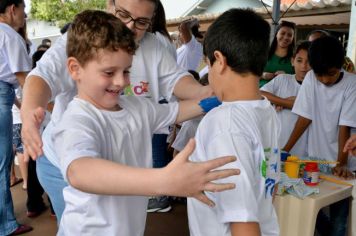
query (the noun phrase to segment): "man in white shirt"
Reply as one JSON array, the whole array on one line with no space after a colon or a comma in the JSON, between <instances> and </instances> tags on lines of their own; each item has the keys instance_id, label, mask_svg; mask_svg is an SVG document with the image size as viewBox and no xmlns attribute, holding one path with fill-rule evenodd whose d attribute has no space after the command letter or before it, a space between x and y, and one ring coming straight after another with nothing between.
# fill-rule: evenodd
<instances>
[{"instance_id":1,"label":"man in white shirt","mask_svg":"<svg viewBox=\"0 0 356 236\"><path fill-rule=\"evenodd\" d=\"M27 72L31 70L31 60L28 54L24 40L17 32L25 23L25 5L23 0L0 1L0 92L0 181L1 185L0 190L0 235L17 235L32 230L31 226L19 225L16 220L14 213L12 199L10 191L10 168L13 161L12 144L12 108L15 98L15 94L14 89L19 85L23 86Z\"/></svg>"}]
</instances>

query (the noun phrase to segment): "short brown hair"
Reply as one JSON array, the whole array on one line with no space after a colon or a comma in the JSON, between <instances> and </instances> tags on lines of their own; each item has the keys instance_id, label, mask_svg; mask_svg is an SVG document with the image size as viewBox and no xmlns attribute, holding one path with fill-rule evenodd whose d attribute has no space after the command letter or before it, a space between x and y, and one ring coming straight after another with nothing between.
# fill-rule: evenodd
<instances>
[{"instance_id":1,"label":"short brown hair","mask_svg":"<svg viewBox=\"0 0 356 236\"><path fill-rule=\"evenodd\" d=\"M134 54L137 47L134 38L134 34L117 18L111 14L102 11L94 10L86 10L77 15L72 23L67 36L67 53L68 57L75 57L83 67L89 61L96 57L98 50L103 49L114 51L123 50L130 54Z\"/></svg>"}]
</instances>

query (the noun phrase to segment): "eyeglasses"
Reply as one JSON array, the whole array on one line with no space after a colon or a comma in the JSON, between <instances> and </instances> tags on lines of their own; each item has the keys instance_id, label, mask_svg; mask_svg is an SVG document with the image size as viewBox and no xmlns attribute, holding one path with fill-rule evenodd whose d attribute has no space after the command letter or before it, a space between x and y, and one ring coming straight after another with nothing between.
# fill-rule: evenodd
<instances>
[{"instance_id":1,"label":"eyeglasses","mask_svg":"<svg viewBox=\"0 0 356 236\"><path fill-rule=\"evenodd\" d=\"M135 19L126 11L119 9L116 8L115 0L113 0L113 4L115 8L115 16L119 18L123 23L127 24L131 22L132 21L134 22L134 26L136 29L143 30L147 30L151 25L151 20L147 18L142 18L140 17Z\"/></svg>"}]
</instances>

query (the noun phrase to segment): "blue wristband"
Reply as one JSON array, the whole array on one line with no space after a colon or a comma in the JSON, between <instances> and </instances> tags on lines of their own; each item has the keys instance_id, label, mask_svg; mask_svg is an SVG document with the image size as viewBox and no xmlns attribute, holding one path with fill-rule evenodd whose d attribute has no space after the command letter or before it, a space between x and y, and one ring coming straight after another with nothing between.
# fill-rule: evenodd
<instances>
[{"instance_id":1,"label":"blue wristband","mask_svg":"<svg viewBox=\"0 0 356 236\"><path fill-rule=\"evenodd\" d=\"M209 112L212 109L220 105L221 105L221 103L216 96L214 96L212 97L206 98L202 100L199 102L199 106L202 108L205 113Z\"/></svg>"}]
</instances>

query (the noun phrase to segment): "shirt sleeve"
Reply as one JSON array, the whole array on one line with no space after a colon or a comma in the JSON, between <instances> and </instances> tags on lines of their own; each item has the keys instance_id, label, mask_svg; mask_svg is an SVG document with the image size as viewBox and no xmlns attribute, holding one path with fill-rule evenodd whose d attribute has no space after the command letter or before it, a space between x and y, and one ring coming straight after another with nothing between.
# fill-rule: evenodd
<instances>
[{"instance_id":1,"label":"shirt sleeve","mask_svg":"<svg viewBox=\"0 0 356 236\"><path fill-rule=\"evenodd\" d=\"M313 94L314 89L314 87L313 89L314 84L312 80L314 80L313 74L314 72L313 71L309 71L305 77L297 95L295 102L292 109L292 112L298 115L306 118L310 120L312 120L313 114L313 109L312 104L314 93Z\"/></svg>"},{"instance_id":2,"label":"shirt sleeve","mask_svg":"<svg viewBox=\"0 0 356 236\"><path fill-rule=\"evenodd\" d=\"M356 81L356 76L352 75L355 78L351 78L352 82L350 86L346 89L345 94L344 102L342 106L341 111L339 122L339 125L347 126L355 128L356 126Z\"/></svg>"},{"instance_id":3,"label":"shirt sleeve","mask_svg":"<svg viewBox=\"0 0 356 236\"><path fill-rule=\"evenodd\" d=\"M67 69L66 63L67 57L66 50L67 34L64 34L63 36L56 40L56 42L51 46L37 63L37 66L30 72L29 76L31 75L38 76L45 80L49 86L51 90L52 98L52 102L56 96L62 92L66 92L71 89L75 88L75 83L71 78Z\"/></svg>"},{"instance_id":4,"label":"shirt sleeve","mask_svg":"<svg viewBox=\"0 0 356 236\"><path fill-rule=\"evenodd\" d=\"M173 57L168 51L169 50L164 50L164 45L157 40L157 57L159 58L158 63L158 72L159 86L160 96L165 97L167 101L171 101L175 85L182 77L187 76L192 76L188 72L179 67L176 61Z\"/></svg>"},{"instance_id":5,"label":"shirt sleeve","mask_svg":"<svg viewBox=\"0 0 356 236\"><path fill-rule=\"evenodd\" d=\"M146 109L146 114L150 121L150 124L152 124L152 132L155 133L161 129L169 126L170 125L174 124L178 114L179 104L178 102L173 102L166 104L158 104L146 98L136 98L138 99L142 102L144 103L142 105L141 103L142 109Z\"/></svg>"},{"instance_id":6,"label":"shirt sleeve","mask_svg":"<svg viewBox=\"0 0 356 236\"><path fill-rule=\"evenodd\" d=\"M276 88L275 88L277 77L278 79L278 76L276 77L275 78L271 80L262 87L259 89L262 91L268 92L274 94L276 93Z\"/></svg>"},{"instance_id":7,"label":"shirt sleeve","mask_svg":"<svg viewBox=\"0 0 356 236\"><path fill-rule=\"evenodd\" d=\"M96 131L97 129L94 123L89 119L83 116L77 115L69 116L63 117L63 120L59 123L54 132L53 137L54 146L60 162L61 171L63 175L65 180L67 181L67 170L69 166L73 161L82 157L100 157L100 143L102 143L98 136Z\"/></svg>"},{"instance_id":8,"label":"shirt sleeve","mask_svg":"<svg viewBox=\"0 0 356 236\"><path fill-rule=\"evenodd\" d=\"M26 47L25 42L20 36L17 35L13 37L10 37L10 39L5 41L5 51L8 58L8 64L10 69L12 73L25 72L29 72L31 69L32 64L31 63L31 59L28 54Z\"/></svg>"},{"instance_id":9,"label":"shirt sleeve","mask_svg":"<svg viewBox=\"0 0 356 236\"><path fill-rule=\"evenodd\" d=\"M236 184L236 188L228 191L224 191L219 193L215 193L216 200L217 214L219 221L223 223L236 222L258 222L258 200L255 192L256 184L260 175L259 168L256 168L259 164L254 160L253 155L254 146L251 140L242 134L223 133L212 139L207 147L207 152L210 160L211 159L222 156L236 156L237 160L224 166L223 168L237 168L241 170L240 175L230 177L216 181L220 183L232 183Z\"/></svg>"}]
</instances>

